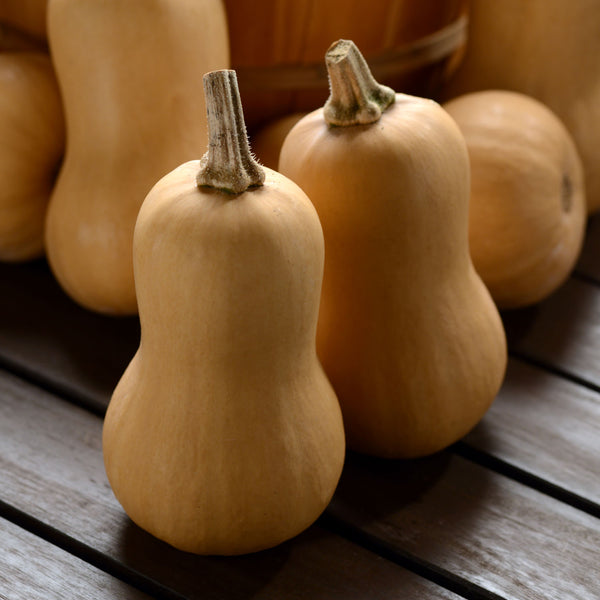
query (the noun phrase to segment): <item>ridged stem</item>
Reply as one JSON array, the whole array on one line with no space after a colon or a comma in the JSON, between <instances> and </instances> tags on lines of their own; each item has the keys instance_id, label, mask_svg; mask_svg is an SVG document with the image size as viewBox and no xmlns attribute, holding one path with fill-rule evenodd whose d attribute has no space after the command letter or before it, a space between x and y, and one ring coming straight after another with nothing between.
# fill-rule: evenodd
<instances>
[{"instance_id":1,"label":"ridged stem","mask_svg":"<svg viewBox=\"0 0 600 600\"><path fill-rule=\"evenodd\" d=\"M254 158L250 150L235 70L217 70L205 74L203 78L207 112L209 141L207 153L202 157L197 178L197 186L208 186L229 193L236 194L244 192L249 188L262 185L265 177L264 169Z\"/></svg>"},{"instance_id":2,"label":"ridged stem","mask_svg":"<svg viewBox=\"0 0 600 600\"><path fill-rule=\"evenodd\" d=\"M328 124L335 126L365 125L378 121L383 111L395 101L395 93L392 89L377 82L373 77L366 61L354 43L349 40L340 40L331 45L326 54L325 59L328 73L330 89L330 95L324 107L324 117Z\"/></svg>"}]
</instances>

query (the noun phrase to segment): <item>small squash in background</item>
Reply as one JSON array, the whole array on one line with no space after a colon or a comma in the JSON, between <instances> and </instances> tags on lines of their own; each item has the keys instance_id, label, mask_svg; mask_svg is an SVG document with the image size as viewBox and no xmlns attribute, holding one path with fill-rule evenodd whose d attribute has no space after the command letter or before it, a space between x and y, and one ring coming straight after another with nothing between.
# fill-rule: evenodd
<instances>
[{"instance_id":1,"label":"small squash in background","mask_svg":"<svg viewBox=\"0 0 600 600\"><path fill-rule=\"evenodd\" d=\"M49 200L63 155L65 139L65 128L61 99L53 68L49 56L40 52L0 52L0 182L0 260L8 262L21 262L40 257L44 252L44 223Z\"/></svg>"},{"instance_id":2,"label":"small squash in background","mask_svg":"<svg viewBox=\"0 0 600 600\"><path fill-rule=\"evenodd\" d=\"M136 224L134 242L135 275L141 327L141 345L113 393L104 422L103 451L109 482L127 514L142 528L179 549L202 554L239 554L271 547L301 532L321 514L332 496L341 473L345 451L343 423L337 398L317 359L315 341L323 267L324 239L317 213L302 189L281 175L254 162L249 151L234 71L219 71L205 75L211 143L205 158L185 163L161 179L145 198Z\"/></svg>"},{"instance_id":3,"label":"small squash in background","mask_svg":"<svg viewBox=\"0 0 600 600\"><path fill-rule=\"evenodd\" d=\"M67 132L66 155L49 205L46 229L46 249L51 269L64 290L77 302L89 309L108 314L132 314L137 311L132 260L133 231L139 207L150 188L161 177L191 156L199 156L205 151L207 139L202 73L229 65L229 55L225 12L219 0L53 0L48 7L48 32L51 51L64 102Z\"/></svg>"},{"instance_id":4,"label":"small squash in background","mask_svg":"<svg viewBox=\"0 0 600 600\"><path fill-rule=\"evenodd\" d=\"M527 306L543 300L558 288L570 274L579 256L584 237L587 213L582 164L573 139L559 118L542 103L524 94L500 90L489 90L462 95L446 103L444 107L457 123L466 140L471 166L471 194L469 210L469 239L471 255L476 269L500 308L514 308Z\"/></svg>"},{"instance_id":5,"label":"small squash in background","mask_svg":"<svg viewBox=\"0 0 600 600\"><path fill-rule=\"evenodd\" d=\"M503 380L507 360L505 332L497 308L472 263L468 247L469 161L464 139L451 117L435 101L401 94L376 83L355 44L341 39L330 48L326 56L332 93L325 107L307 115L292 128L281 149L279 170L302 187L314 203L322 223L326 246L323 288L316 349L341 403L349 448L382 457L405 458L421 456L438 451L465 435L481 418L494 399Z\"/></svg>"},{"instance_id":6,"label":"small squash in background","mask_svg":"<svg viewBox=\"0 0 600 600\"><path fill-rule=\"evenodd\" d=\"M470 0L468 40L463 61L457 71L444 83L443 96L445 100L471 92L492 89L503 89L524 93L544 103L558 116L570 132L577 146L584 168L587 207L588 215L600 210L600 77L600 5L597 0Z\"/></svg>"}]
</instances>

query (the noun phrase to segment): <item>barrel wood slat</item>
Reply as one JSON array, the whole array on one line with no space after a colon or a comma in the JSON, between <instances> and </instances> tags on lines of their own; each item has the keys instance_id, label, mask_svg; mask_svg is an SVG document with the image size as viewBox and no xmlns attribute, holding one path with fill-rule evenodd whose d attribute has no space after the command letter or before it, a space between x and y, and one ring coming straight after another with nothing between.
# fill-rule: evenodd
<instances>
[{"instance_id":1,"label":"barrel wood slat","mask_svg":"<svg viewBox=\"0 0 600 600\"><path fill-rule=\"evenodd\" d=\"M105 476L101 451L101 417L44 392L8 373L0 371L0 499L3 505L50 530L72 539L74 551L83 546L86 553L122 572L122 578L138 576L155 597L162 597L160 589L171 589L187 598L217 599L240 598L391 599L400 596L412 598L458 600L455 594L316 525L293 540L274 549L242 557L200 557L177 551L147 534L129 521L114 497ZM4 550L4 536L0 530L3 542L0 552L0 566Z\"/></svg>"}]
</instances>

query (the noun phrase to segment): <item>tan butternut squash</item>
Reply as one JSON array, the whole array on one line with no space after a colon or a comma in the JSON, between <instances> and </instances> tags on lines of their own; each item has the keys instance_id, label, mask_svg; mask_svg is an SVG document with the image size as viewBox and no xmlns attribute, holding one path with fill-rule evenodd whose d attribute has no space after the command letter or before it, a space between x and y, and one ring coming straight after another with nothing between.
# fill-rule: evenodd
<instances>
[{"instance_id":1,"label":"tan butternut squash","mask_svg":"<svg viewBox=\"0 0 600 600\"><path fill-rule=\"evenodd\" d=\"M380 0L373 2L362 0L313 0L242 2L235 0L225 0L230 33L232 66L236 69L244 102L246 121L251 132L274 118L294 112L310 111L322 105L328 94L327 75L321 59L332 40L344 37L353 39L371 63L375 73L382 82L411 93L434 94L446 78L455 68L465 43L467 0Z\"/></svg>"},{"instance_id":2,"label":"tan butternut squash","mask_svg":"<svg viewBox=\"0 0 600 600\"><path fill-rule=\"evenodd\" d=\"M489 90L462 95L446 103L444 107L457 123L466 140L471 166L471 192L469 212L469 244L474 266L500 308L517 308L537 303L555 291L570 274L579 256L584 236L587 213L582 163L572 138L560 119L545 105L531 97L519 93L500 90Z\"/></svg>"},{"instance_id":3,"label":"tan butternut squash","mask_svg":"<svg viewBox=\"0 0 600 600\"><path fill-rule=\"evenodd\" d=\"M46 230L46 248L51 268L60 284L73 299L89 309L108 314L130 314L137 312L132 265L132 238L138 210L147 192L158 179L191 156L199 156L204 152L207 140L204 102L201 77L204 72L229 65L225 13L219 0L70 0L53 0L49 6L49 42L64 101L68 136L65 160L50 202Z\"/></svg>"},{"instance_id":4,"label":"tan butternut squash","mask_svg":"<svg viewBox=\"0 0 600 600\"><path fill-rule=\"evenodd\" d=\"M239 554L270 547L299 533L317 518L332 497L343 466L345 445L342 418L336 396L316 357L315 340L323 267L324 239L317 213L302 189L276 172L257 165L249 152L234 70L206 74L210 138L209 150L202 160L186 162L157 182L145 199L136 224L134 242L135 276L141 326L141 344L112 395L104 423L103 446L106 469L112 488L127 513L139 526L178 548L200 554Z\"/></svg>"},{"instance_id":5,"label":"tan butternut squash","mask_svg":"<svg viewBox=\"0 0 600 600\"><path fill-rule=\"evenodd\" d=\"M573 136L584 166L588 215L600 210L600 67L600 13L598 0L503 0L499 2L488 0L471 0L470 9L468 41L463 62L453 77L448 80L444 93L445 100L470 92L491 89L506 89L532 96L547 105L561 120Z\"/></svg>"},{"instance_id":6,"label":"tan butternut squash","mask_svg":"<svg viewBox=\"0 0 600 600\"><path fill-rule=\"evenodd\" d=\"M317 337L317 352L338 396L344 417L349 448L383 457L416 457L436 452L464 436L481 418L494 399L503 379L507 360L505 334L497 308L472 263L468 247L469 160L464 139L451 117L435 101L396 93L391 89L376 83L355 44L342 39L331 47L325 56L331 84L331 95L325 106L302 118L287 135L280 154L279 170L302 187L314 203L322 223L326 245L324 278Z\"/></svg>"},{"instance_id":7,"label":"tan butternut squash","mask_svg":"<svg viewBox=\"0 0 600 600\"><path fill-rule=\"evenodd\" d=\"M46 54L39 52L0 52L0 181L0 260L10 262L21 262L42 256L44 252L44 223L49 199L62 158L64 149L65 128L61 100L51 61Z\"/></svg>"}]
</instances>

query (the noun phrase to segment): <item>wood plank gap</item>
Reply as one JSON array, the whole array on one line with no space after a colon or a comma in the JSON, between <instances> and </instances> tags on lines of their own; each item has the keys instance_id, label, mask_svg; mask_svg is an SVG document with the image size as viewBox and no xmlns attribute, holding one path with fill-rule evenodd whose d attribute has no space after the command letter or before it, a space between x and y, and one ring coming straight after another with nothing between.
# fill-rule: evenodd
<instances>
[{"instance_id":1,"label":"wood plank gap","mask_svg":"<svg viewBox=\"0 0 600 600\"><path fill-rule=\"evenodd\" d=\"M103 419L106 411L106 406L94 401L94 399L83 394L79 394L68 388L57 383L51 378L44 377L38 373L33 369L28 368L25 364L8 359L0 355L0 369L12 374L16 376L24 381L53 395L61 398L92 413Z\"/></svg>"},{"instance_id":2,"label":"wood plank gap","mask_svg":"<svg viewBox=\"0 0 600 600\"><path fill-rule=\"evenodd\" d=\"M600 505L551 482L537 476L532 473L476 448L463 441L458 441L450 449L461 457L509 478L584 512L596 518L600 518Z\"/></svg>"},{"instance_id":3,"label":"wood plank gap","mask_svg":"<svg viewBox=\"0 0 600 600\"><path fill-rule=\"evenodd\" d=\"M78 540L62 532L9 504L0 499L0 516L46 541L86 562L112 576L158 600L186 600L184 596L179 594L150 578Z\"/></svg>"},{"instance_id":4,"label":"wood plank gap","mask_svg":"<svg viewBox=\"0 0 600 600\"><path fill-rule=\"evenodd\" d=\"M545 371L595 392L600 394L600 386L577 375L526 353L519 351L509 350L509 356L512 358L520 361Z\"/></svg>"},{"instance_id":5,"label":"wood plank gap","mask_svg":"<svg viewBox=\"0 0 600 600\"><path fill-rule=\"evenodd\" d=\"M594 286L600 286L600 280L582 271L576 269L571 272L571 277L579 280Z\"/></svg>"},{"instance_id":6,"label":"wood plank gap","mask_svg":"<svg viewBox=\"0 0 600 600\"><path fill-rule=\"evenodd\" d=\"M348 522L334 516L326 510L324 514L318 519L318 524L324 528L350 541L399 566L411 571L417 575L467 600L506 600L506 598L498 595L444 569L417 557L408 552L403 551L382 539L372 535L365 531L353 526Z\"/></svg>"}]
</instances>

